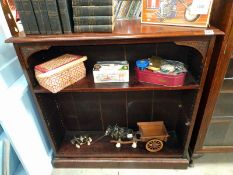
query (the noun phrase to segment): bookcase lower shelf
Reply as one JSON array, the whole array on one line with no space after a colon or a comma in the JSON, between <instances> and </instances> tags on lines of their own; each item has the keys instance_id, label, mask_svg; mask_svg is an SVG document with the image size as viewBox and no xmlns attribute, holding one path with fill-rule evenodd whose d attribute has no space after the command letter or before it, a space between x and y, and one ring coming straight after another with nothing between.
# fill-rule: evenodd
<instances>
[{"instance_id":1,"label":"bookcase lower shelf","mask_svg":"<svg viewBox=\"0 0 233 175\"><path fill-rule=\"evenodd\" d=\"M129 156L134 158L138 157L152 157L150 158L157 157L181 157L182 155L182 150L181 150L177 139L174 133L170 136L168 141L164 143L164 148L160 151L156 153L152 153L147 151L145 148L145 142L138 142L138 147L134 149L135 148L131 148L131 144L124 145L123 144L121 148L116 148L114 143L110 143L111 137L107 136L100 140L95 143L95 142L89 146L85 145L82 145L80 149L76 148L75 145L71 144L70 141L73 137L71 137L75 135L77 136L81 134L79 133L86 133L95 141L98 138L104 135L104 132L98 132L100 131L92 132L75 132L75 134L66 134L66 135L61 144L60 148L55 156L60 157L64 157L62 156L69 157L106 157L104 158L111 157L122 157L124 154L124 157L129 157Z\"/></svg>"},{"instance_id":2,"label":"bookcase lower shelf","mask_svg":"<svg viewBox=\"0 0 233 175\"><path fill-rule=\"evenodd\" d=\"M164 143L164 148L160 152L154 153L148 152L145 148L145 143L141 142L138 142L138 147L134 149L131 146L131 144L127 145L124 145L120 148L116 148L114 143L110 143L111 138L105 137L97 142L89 146L83 144L80 149L76 148L70 141L74 135L80 135L78 134L88 133L92 138L94 140L98 138L104 134L104 132L70 132L66 134L64 139L62 140L61 145L58 151L55 155L53 159L53 165L60 168L69 166L72 167L96 167L100 168L102 167L121 168L125 167L132 168L146 168L157 168L167 166L171 166L168 168L172 168L175 163L174 159L182 162L180 166L175 168L185 168L188 163L188 159L184 158L182 149L180 145L176 136L175 132L170 132L170 136L168 142Z\"/></svg>"}]
</instances>

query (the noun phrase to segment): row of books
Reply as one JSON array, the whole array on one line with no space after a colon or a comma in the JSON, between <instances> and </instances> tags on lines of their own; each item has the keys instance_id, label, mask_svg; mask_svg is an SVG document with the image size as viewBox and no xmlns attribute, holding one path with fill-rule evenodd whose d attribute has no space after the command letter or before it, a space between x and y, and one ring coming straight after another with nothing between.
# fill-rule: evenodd
<instances>
[{"instance_id":1,"label":"row of books","mask_svg":"<svg viewBox=\"0 0 233 175\"><path fill-rule=\"evenodd\" d=\"M140 18L141 14L142 2L142 0L117 0L115 11L115 15L116 19L136 19Z\"/></svg>"},{"instance_id":2,"label":"row of books","mask_svg":"<svg viewBox=\"0 0 233 175\"><path fill-rule=\"evenodd\" d=\"M54 34L71 33L73 29L72 10L71 0L14 0L16 8L19 14L24 30L26 34Z\"/></svg>"},{"instance_id":3,"label":"row of books","mask_svg":"<svg viewBox=\"0 0 233 175\"><path fill-rule=\"evenodd\" d=\"M139 18L141 13L141 8L142 4L141 0L14 0L15 4L21 20L24 30L26 34L57 34L77 32L113 32L115 19L132 19Z\"/></svg>"},{"instance_id":4,"label":"row of books","mask_svg":"<svg viewBox=\"0 0 233 175\"><path fill-rule=\"evenodd\" d=\"M115 1L113 0L73 0L72 7L73 11L74 31L75 32L112 32L114 28L114 23L115 19L114 12Z\"/></svg>"}]
</instances>

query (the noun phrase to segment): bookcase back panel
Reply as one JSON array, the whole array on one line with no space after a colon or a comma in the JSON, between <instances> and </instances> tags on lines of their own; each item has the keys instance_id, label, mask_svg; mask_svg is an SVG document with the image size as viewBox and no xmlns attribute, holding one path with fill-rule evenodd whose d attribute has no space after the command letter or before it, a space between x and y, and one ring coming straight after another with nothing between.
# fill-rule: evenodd
<instances>
[{"instance_id":1,"label":"bookcase back panel","mask_svg":"<svg viewBox=\"0 0 233 175\"><path fill-rule=\"evenodd\" d=\"M66 130L89 131L104 131L108 125L113 125L117 124L121 126L127 126L134 129L138 129L137 122L142 121L156 121L163 120L169 130L176 130L177 119L184 114L185 103L181 99L181 94L187 94L183 91L146 91L144 92L125 92L91 93L60 93L53 95L43 94L37 95L43 111L46 113L46 117L51 126L56 125ZM60 123L53 123L59 119ZM45 112L49 110L49 114Z\"/></svg>"}]
</instances>

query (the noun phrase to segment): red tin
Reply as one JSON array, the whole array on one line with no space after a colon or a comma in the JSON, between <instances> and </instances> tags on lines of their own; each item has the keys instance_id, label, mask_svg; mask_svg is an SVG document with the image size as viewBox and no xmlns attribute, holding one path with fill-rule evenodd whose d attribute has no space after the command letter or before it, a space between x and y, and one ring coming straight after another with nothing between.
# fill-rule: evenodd
<instances>
[{"instance_id":1,"label":"red tin","mask_svg":"<svg viewBox=\"0 0 233 175\"><path fill-rule=\"evenodd\" d=\"M159 73L156 73L146 69L147 70L140 70L140 69L136 67L135 69L136 71L136 75L138 79L138 81L142 82L155 84L159 85L170 86L182 86L184 83L185 78L186 74L187 73L181 73L177 75L171 75Z\"/></svg>"}]
</instances>

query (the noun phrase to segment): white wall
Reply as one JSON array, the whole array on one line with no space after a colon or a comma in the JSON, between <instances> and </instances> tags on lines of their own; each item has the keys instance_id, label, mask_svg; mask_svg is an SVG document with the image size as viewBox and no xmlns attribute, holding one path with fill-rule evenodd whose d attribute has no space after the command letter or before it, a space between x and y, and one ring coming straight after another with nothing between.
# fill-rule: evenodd
<instances>
[{"instance_id":1,"label":"white wall","mask_svg":"<svg viewBox=\"0 0 233 175\"><path fill-rule=\"evenodd\" d=\"M22 74L22 69L21 69L12 44L7 44L3 41L10 36L10 33L2 11L1 6L0 8L0 77L0 121L3 128L8 137L9 138L25 169L30 175L49 175L52 169L51 160L51 150L42 127L41 128L40 120L38 120L38 114L33 102L30 91L29 91L27 82Z\"/></svg>"}]
</instances>

